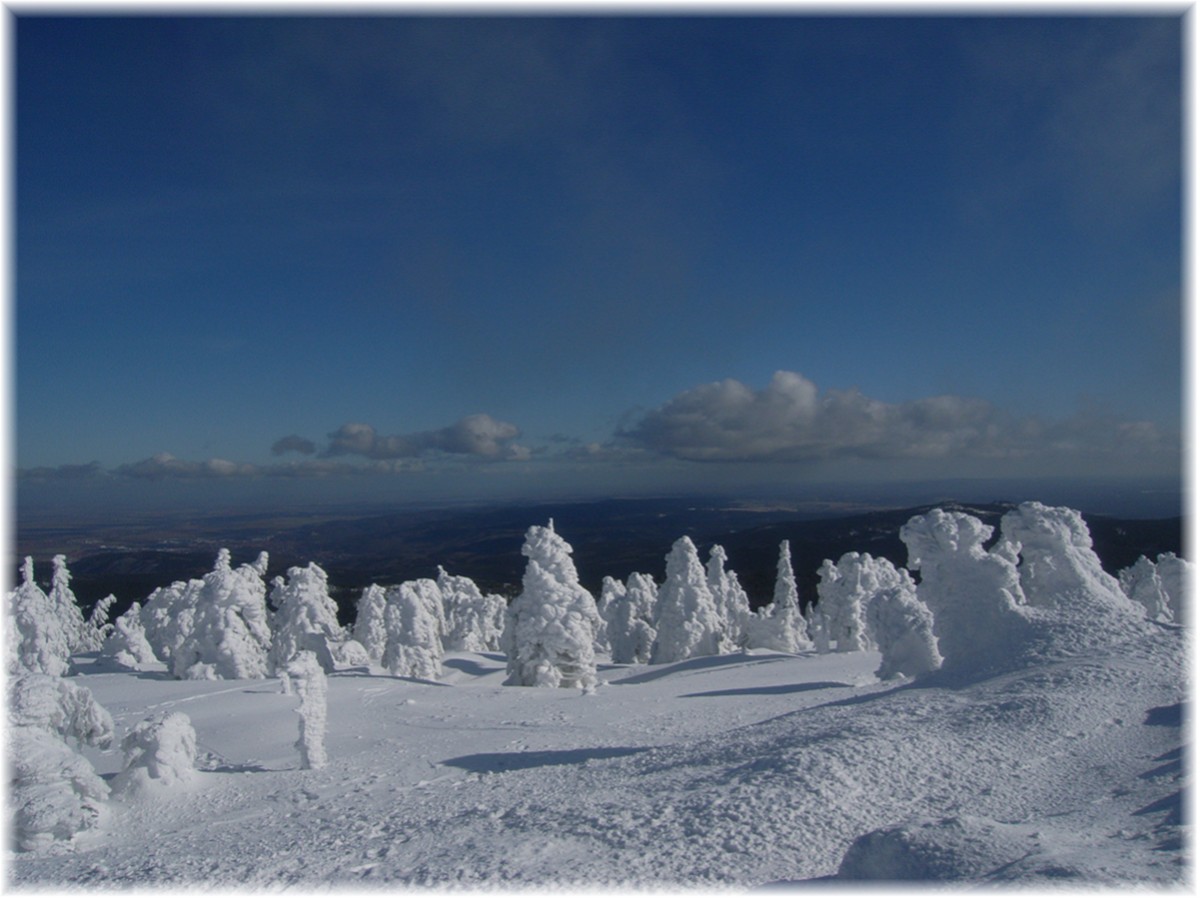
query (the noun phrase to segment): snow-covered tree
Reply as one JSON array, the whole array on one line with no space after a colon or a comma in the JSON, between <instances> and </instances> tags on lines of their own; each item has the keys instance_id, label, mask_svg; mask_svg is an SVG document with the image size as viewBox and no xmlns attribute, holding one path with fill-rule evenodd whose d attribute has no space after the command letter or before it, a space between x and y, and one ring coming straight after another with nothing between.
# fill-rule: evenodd
<instances>
[{"instance_id":1,"label":"snow-covered tree","mask_svg":"<svg viewBox=\"0 0 1200 900\"><path fill-rule=\"evenodd\" d=\"M66 564L66 557L60 553L52 558L53 571L48 599L67 635L71 653L78 651L85 639L85 621L77 599L70 587L71 576Z\"/></svg>"},{"instance_id":2,"label":"snow-covered tree","mask_svg":"<svg viewBox=\"0 0 1200 900\"><path fill-rule=\"evenodd\" d=\"M140 616L146 638L153 650L156 657L172 669L176 654L193 629L197 604L205 583L199 579L192 579L186 582L178 581L168 586L155 589L141 607Z\"/></svg>"},{"instance_id":3,"label":"snow-covered tree","mask_svg":"<svg viewBox=\"0 0 1200 900\"><path fill-rule=\"evenodd\" d=\"M721 649L722 622L694 543L685 535L677 540L666 557L666 579L660 589L657 604L656 638L651 658L652 664L668 663L700 656L717 655Z\"/></svg>"},{"instance_id":4,"label":"snow-covered tree","mask_svg":"<svg viewBox=\"0 0 1200 900\"><path fill-rule=\"evenodd\" d=\"M711 549L706 574L708 585L717 607L722 623L721 652L730 652L747 646L749 624L751 613L748 596L739 581L735 572L726 568L727 554L721 545L714 544Z\"/></svg>"},{"instance_id":5,"label":"snow-covered tree","mask_svg":"<svg viewBox=\"0 0 1200 900\"><path fill-rule=\"evenodd\" d=\"M36 672L9 678L8 693L9 806L13 823L12 838L17 850L42 850L58 842L69 842L79 833L96 826L110 790L85 757L69 744L109 747L114 736L111 716L97 703L89 690L58 677Z\"/></svg>"},{"instance_id":6,"label":"snow-covered tree","mask_svg":"<svg viewBox=\"0 0 1200 900\"><path fill-rule=\"evenodd\" d=\"M105 639L112 631L113 625L109 620L109 614L112 607L117 601L115 595L109 594L95 604L85 624L83 636L78 649L84 652L97 652L102 650Z\"/></svg>"},{"instance_id":7,"label":"snow-covered tree","mask_svg":"<svg viewBox=\"0 0 1200 900\"><path fill-rule=\"evenodd\" d=\"M385 620L385 610L387 603L387 594L384 588L375 583L365 588L357 606L356 619L353 628L353 637L364 649L371 662L381 664L387 641L387 628Z\"/></svg>"},{"instance_id":8,"label":"snow-covered tree","mask_svg":"<svg viewBox=\"0 0 1200 900\"><path fill-rule=\"evenodd\" d=\"M652 652L656 633L653 623L654 609L657 601L658 587L650 575L634 572L629 576L620 597L614 600L610 609L610 618L606 627L611 650L611 658L614 663L648 663Z\"/></svg>"},{"instance_id":9,"label":"snow-covered tree","mask_svg":"<svg viewBox=\"0 0 1200 900\"><path fill-rule=\"evenodd\" d=\"M441 677L443 649L436 610L441 608L440 595L435 601L427 590L422 592L419 583L410 581L388 590L385 611L386 642L382 663L393 675L431 680Z\"/></svg>"},{"instance_id":10,"label":"snow-covered tree","mask_svg":"<svg viewBox=\"0 0 1200 900\"><path fill-rule=\"evenodd\" d=\"M266 610L266 589L263 580L267 564L267 554L261 554L254 564L232 568L229 550L222 549L219 553L214 569L203 578L191 609L193 618L190 628L173 652L171 664L174 676L193 680L266 678L269 673L268 658L272 638Z\"/></svg>"},{"instance_id":11,"label":"snow-covered tree","mask_svg":"<svg viewBox=\"0 0 1200 900\"><path fill-rule=\"evenodd\" d=\"M327 680L324 670L313 651L301 651L288 664L287 671L294 684L296 693L300 697L299 716L299 735L295 747L300 751L301 769L317 769L326 766L327 758L324 744L327 714Z\"/></svg>"},{"instance_id":12,"label":"snow-covered tree","mask_svg":"<svg viewBox=\"0 0 1200 900\"><path fill-rule=\"evenodd\" d=\"M436 582L441 594L445 613L446 631L443 643L445 649L451 651L482 652L495 651L500 648L500 638L503 632L507 602L502 596L495 594L483 594L474 581L466 576L448 574L445 569L439 566Z\"/></svg>"},{"instance_id":13,"label":"snow-covered tree","mask_svg":"<svg viewBox=\"0 0 1200 900\"><path fill-rule=\"evenodd\" d=\"M157 662L154 652L148 641L142 624L140 604L135 602L130 608L113 622L111 630L104 640L102 647L102 654L113 659L120 665L126 668L139 671L152 668Z\"/></svg>"},{"instance_id":14,"label":"snow-covered tree","mask_svg":"<svg viewBox=\"0 0 1200 900\"><path fill-rule=\"evenodd\" d=\"M1185 609L1186 601L1191 595L1191 580L1193 576L1193 564L1171 552L1165 552L1157 557L1156 568L1163 590L1166 595L1168 605L1173 621L1184 624L1191 620Z\"/></svg>"},{"instance_id":15,"label":"snow-covered tree","mask_svg":"<svg viewBox=\"0 0 1200 900\"><path fill-rule=\"evenodd\" d=\"M195 778L196 734L188 716L179 711L169 711L155 715L137 724L122 741L121 746L125 759L124 769L113 779L113 787L116 793L134 795L154 790L188 784Z\"/></svg>"},{"instance_id":16,"label":"snow-covered tree","mask_svg":"<svg viewBox=\"0 0 1200 900\"><path fill-rule=\"evenodd\" d=\"M289 567L286 580L279 576L274 579L270 599L274 609L273 624L274 639L269 658L272 671L278 674L287 668L289 662L304 649L314 652L325 671L333 671L334 662L330 645L341 641L345 634L337 619L337 606L329 594L327 573L319 566L310 562L306 567Z\"/></svg>"},{"instance_id":17,"label":"snow-covered tree","mask_svg":"<svg viewBox=\"0 0 1200 900\"><path fill-rule=\"evenodd\" d=\"M594 637L600 621L593 596L579 584L569 544L556 534L551 520L548 527L533 526L527 531L522 553L529 559L523 578L522 592L508 608L502 644L508 659L506 685L591 688L595 683Z\"/></svg>"},{"instance_id":18,"label":"snow-covered tree","mask_svg":"<svg viewBox=\"0 0 1200 900\"><path fill-rule=\"evenodd\" d=\"M1144 608L1148 618L1159 621L1173 621L1173 614L1168 596L1155 563L1142 554L1133 565L1120 571L1117 576L1121 587L1126 595Z\"/></svg>"},{"instance_id":19,"label":"snow-covered tree","mask_svg":"<svg viewBox=\"0 0 1200 900\"><path fill-rule=\"evenodd\" d=\"M783 540L780 545L777 573L772 602L749 623L750 646L790 653L797 653L813 649L804 615L800 609L796 582L791 562L789 541Z\"/></svg>"},{"instance_id":20,"label":"snow-covered tree","mask_svg":"<svg viewBox=\"0 0 1200 900\"><path fill-rule=\"evenodd\" d=\"M886 558L876 558L867 553L847 552L835 563L825 559L819 571L818 602L814 611L814 619L821 621L821 628L830 641L836 641L838 653L876 649L868 624L868 608L874 597L884 590L894 587L900 583L901 574Z\"/></svg>"},{"instance_id":21,"label":"snow-covered tree","mask_svg":"<svg viewBox=\"0 0 1200 900\"><path fill-rule=\"evenodd\" d=\"M613 653L609 636L617 604L623 600L627 589L624 584L611 576L605 575L602 580L600 596L597 600L597 608L603 627L597 630L595 645L596 653Z\"/></svg>"},{"instance_id":22,"label":"snow-covered tree","mask_svg":"<svg viewBox=\"0 0 1200 900\"><path fill-rule=\"evenodd\" d=\"M56 676L64 675L69 667L70 639L67 631L48 597L35 582L32 557L25 557L22 569L22 583L7 594L7 609L10 652L5 666L10 673L35 672Z\"/></svg>"},{"instance_id":23,"label":"snow-covered tree","mask_svg":"<svg viewBox=\"0 0 1200 900\"><path fill-rule=\"evenodd\" d=\"M867 606L867 621L882 657L880 665L875 673L878 678L887 679L899 676L916 677L938 669L942 661L933 632L934 618L928 607L918 599L916 587L907 572L899 571L897 583L876 590Z\"/></svg>"},{"instance_id":24,"label":"snow-covered tree","mask_svg":"<svg viewBox=\"0 0 1200 900\"><path fill-rule=\"evenodd\" d=\"M945 671L963 674L983 674L1009 666L1026 645L1031 635L1029 622L1021 612L1024 599L1020 578L1007 547L994 552L985 551L982 546L994 529L969 514L935 509L923 515L913 517L901 528L900 537L909 550L908 569L922 573L916 594L934 615L934 628Z\"/></svg>"}]
</instances>

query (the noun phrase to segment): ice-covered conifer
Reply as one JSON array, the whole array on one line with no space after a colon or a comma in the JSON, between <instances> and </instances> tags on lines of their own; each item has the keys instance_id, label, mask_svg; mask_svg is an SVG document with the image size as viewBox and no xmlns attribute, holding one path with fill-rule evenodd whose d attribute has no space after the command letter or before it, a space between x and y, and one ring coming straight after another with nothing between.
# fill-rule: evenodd
<instances>
[{"instance_id":1,"label":"ice-covered conifer","mask_svg":"<svg viewBox=\"0 0 1200 900\"><path fill-rule=\"evenodd\" d=\"M1190 595L1193 564L1171 552L1165 552L1157 557L1156 568L1168 605L1173 621L1183 624L1189 621L1185 609L1185 601Z\"/></svg>"},{"instance_id":2,"label":"ice-covered conifer","mask_svg":"<svg viewBox=\"0 0 1200 900\"><path fill-rule=\"evenodd\" d=\"M877 589L867 605L867 621L881 655L881 662L875 674L878 678L885 679L901 676L915 677L935 670L940 667L942 661L933 632L934 620L933 614L918 598L916 588L907 572L900 571L895 584Z\"/></svg>"},{"instance_id":3,"label":"ice-covered conifer","mask_svg":"<svg viewBox=\"0 0 1200 900\"><path fill-rule=\"evenodd\" d=\"M722 623L721 652L730 652L748 645L748 625L751 614L748 597L741 585L735 572L726 568L727 554L722 546L714 544L710 551L706 574L710 591L714 598Z\"/></svg>"},{"instance_id":4,"label":"ice-covered conifer","mask_svg":"<svg viewBox=\"0 0 1200 900\"><path fill-rule=\"evenodd\" d=\"M593 596L579 584L569 544L556 534L551 520L548 527L532 526L527 532L522 552L529 560L523 578L522 592L508 608L502 644L508 659L506 685L591 688L595 683L594 636L600 621Z\"/></svg>"},{"instance_id":5,"label":"ice-covered conifer","mask_svg":"<svg viewBox=\"0 0 1200 900\"><path fill-rule=\"evenodd\" d=\"M443 643L444 649L452 651L483 652L498 650L508 602L498 594L483 594L473 580L466 576L448 574L445 569L439 566L436 582L441 594L445 611L446 633Z\"/></svg>"},{"instance_id":6,"label":"ice-covered conifer","mask_svg":"<svg viewBox=\"0 0 1200 900\"><path fill-rule=\"evenodd\" d=\"M109 594L95 604L86 622L79 650L86 652L97 652L102 650L104 642L113 629L113 624L109 620L109 614L112 607L117 601L115 595Z\"/></svg>"},{"instance_id":7,"label":"ice-covered conifer","mask_svg":"<svg viewBox=\"0 0 1200 900\"><path fill-rule=\"evenodd\" d=\"M50 591L48 598L67 635L69 647L72 653L80 650L85 638L85 621L77 599L70 587L71 576L66 564L66 557L61 554L53 556L52 563L53 568Z\"/></svg>"},{"instance_id":8,"label":"ice-covered conifer","mask_svg":"<svg viewBox=\"0 0 1200 900\"><path fill-rule=\"evenodd\" d=\"M266 568L266 554L261 554L254 564L232 569L230 552L223 548L219 553L214 569L203 578L191 609L193 617L191 627L174 651L171 664L175 677L191 679L251 679L267 677L271 634L267 620L265 583L261 580Z\"/></svg>"},{"instance_id":9,"label":"ice-covered conifer","mask_svg":"<svg viewBox=\"0 0 1200 900\"><path fill-rule=\"evenodd\" d=\"M809 637L806 620L800 609L796 582L791 562L789 541L783 540L780 545L776 582L772 601L751 624L751 645L787 653L797 653L813 649L813 644Z\"/></svg>"},{"instance_id":10,"label":"ice-covered conifer","mask_svg":"<svg viewBox=\"0 0 1200 900\"><path fill-rule=\"evenodd\" d=\"M443 653L438 620L428 592L422 593L418 584L410 581L388 590L385 611L386 642L382 663L393 675L430 680L438 679L442 674L441 662ZM436 604L440 609L440 598Z\"/></svg>"},{"instance_id":11,"label":"ice-covered conifer","mask_svg":"<svg viewBox=\"0 0 1200 900\"><path fill-rule=\"evenodd\" d=\"M97 824L110 790L85 758L67 742L108 748L114 735L112 717L97 703L89 690L57 677L39 673L28 673L10 679L8 703L9 805L12 815L14 843L19 850L42 850L57 842L68 842L77 834Z\"/></svg>"},{"instance_id":12,"label":"ice-covered conifer","mask_svg":"<svg viewBox=\"0 0 1200 900\"><path fill-rule=\"evenodd\" d=\"M330 645L338 642L345 636L337 618L337 607L328 590L328 577L320 566L310 562L306 567L289 567L286 580L276 576L270 596L275 612L273 618L273 642L269 658L272 671L279 675L300 651L309 650L315 653L322 666L327 672L333 670L333 659Z\"/></svg>"},{"instance_id":13,"label":"ice-covered conifer","mask_svg":"<svg viewBox=\"0 0 1200 900\"><path fill-rule=\"evenodd\" d=\"M1173 621L1173 615L1167 593L1163 585L1156 564L1143 555L1138 558L1134 564L1118 573L1118 580L1124 593L1144 608L1148 618L1159 621Z\"/></svg>"},{"instance_id":14,"label":"ice-covered conifer","mask_svg":"<svg viewBox=\"0 0 1200 900\"><path fill-rule=\"evenodd\" d=\"M155 656L171 668L178 651L193 629L197 603L205 583L199 579L192 579L186 582L178 581L168 586L155 589L141 607L140 616L146 638L154 652Z\"/></svg>"},{"instance_id":15,"label":"ice-covered conifer","mask_svg":"<svg viewBox=\"0 0 1200 900\"><path fill-rule=\"evenodd\" d=\"M909 550L908 569L922 572L916 594L934 615L934 628L945 671L961 674L986 674L1012 665L1031 637L1030 624L1020 610L1025 600L1017 570L1006 552L988 553L982 546L994 530L969 514L936 510L912 518L901 528L900 537Z\"/></svg>"},{"instance_id":16,"label":"ice-covered conifer","mask_svg":"<svg viewBox=\"0 0 1200 900\"><path fill-rule=\"evenodd\" d=\"M124 769L113 779L113 788L118 793L136 795L150 790L185 785L193 780L195 774L196 734L188 716L181 712L174 711L157 714L137 724L122 741L121 746L125 759Z\"/></svg>"},{"instance_id":17,"label":"ice-covered conifer","mask_svg":"<svg viewBox=\"0 0 1200 900\"><path fill-rule=\"evenodd\" d=\"M651 662L656 664L673 662L699 656L715 655L720 652L721 620L694 543L685 535L676 541L666 558L666 579L659 591L657 606L656 637Z\"/></svg>"},{"instance_id":18,"label":"ice-covered conifer","mask_svg":"<svg viewBox=\"0 0 1200 900\"><path fill-rule=\"evenodd\" d=\"M901 574L886 558L876 558L867 553L849 552L841 557L835 566L830 560L823 561L818 586L817 616L821 619L830 641L837 641L837 652L847 652L876 649L868 624L868 607L877 594L900 583Z\"/></svg>"},{"instance_id":19,"label":"ice-covered conifer","mask_svg":"<svg viewBox=\"0 0 1200 900\"><path fill-rule=\"evenodd\" d=\"M151 668L158 662L146 636L141 620L140 604L135 602L130 608L113 622L111 630L104 640L102 647L103 655L110 657L123 667L139 671Z\"/></svg>"},{"instance_id":20,"label":"ice-covered conifer","mask_svg":"<svg viewBox=\"0 0 1200 900\"><path fill-rule=\"evenodd\" d=\"M617 604L623 600L626 592L625 585L611 576L605 575L602 580L600 595L597 599L597 610L603 627L597 630L595 642L595 649L597 653L611 653L612 649L609 635L611 630L610 626L617 611Z\"/></svg>"},{"instance_id":21,"label":"ice-covered conifer","mask_svg":"<svg viewBox=\"0 0 1200 900\"><path fill-rule=\"evenodd\" d=\"M6 661L6 668L10 673L33 672L56 676L65 674L69 666L70 638L61 620L49 599L34 580L33 559L26 556L22 568L22 583L7 594L7 610L10 641L14 650Z\"/></svg>"},{"instance_id":22,"label":"ice-covered conifer","mask_svg":"<svg viewBox=\"0 0 1200 900\"><path fill-rule=\"evenodd\" d=\"M364 649L371 662L381 664L387 640L387 628L385 620L385 610L387 603L386 590L375 583L365 588L357 606L356 618L353 630L353 637Z\"/></svg>"},{"instance_id":23,"label":"ice-covered conifer","mask_svg":"<svg viewBox=\"0 0 1200 900\"><path fill-rule=\"evenodd\" d=\"M614 663L647 663L650 658L656 635L653 619L658 590L652 576L635 572L628 577L623 594L614 601L610 612L611 617L606 626L611 650L611 658Z\"/></svg>"},{"instance_id":24,"label":"ice-covered conifer","mask_svg":"<svg viewBox=\"0 0 1200 900\"><path fill-rule=\"evenodd\" d=\"M327 758L324 743L327 713L327 680L324 670L313 651L302 651L288 663L287 672L291 678L301 702L298 708L299 718L299 736L295 746L300 751L301 769L317 769L326 766Z\"/></svg>"}]
</instances>

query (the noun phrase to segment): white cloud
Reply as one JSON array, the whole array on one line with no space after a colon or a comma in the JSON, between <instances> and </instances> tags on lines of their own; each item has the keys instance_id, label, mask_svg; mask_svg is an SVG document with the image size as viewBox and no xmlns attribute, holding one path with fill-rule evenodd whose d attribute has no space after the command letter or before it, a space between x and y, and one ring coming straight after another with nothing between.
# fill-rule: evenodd
<instances>
[{"instance_id":1,"label":"white cloud","mask_svg":"<svg viewBox=\"0 0 1200 900\"><path fill-rule=\"evenodd\" d=\"M529 449L513 443L521 431L513 424L497 420L486 414L481 413L466 417L451 425L440 429L406 435L380 436L372 426L362 423L347 423L329 435L330 443L321 456L357 455L376 460L413 459L437 452L453 455L486 459L527 459L530 454Z\"/></svg>"},{"instance_id":2,"label":"white cloud","mask_svg":"<svg viewBox=\"0 0 1200 900\"><path fill-rule=\"evenodd\" d=\"M778 371L764 389L756 391L732 378L686 390L621 432L620 436L646 449L683 460L721 462L812 461L846 457L866 459L1017 458L1051 453L1108 454L1170 453L1178 443L1149 422L1122 421L1100 415L1081 415L1059 421L1016 419L983 400L944 394L894 405L870 398L855 390L831 390L820 396L815 384L799 374Z\"/></svg>"}]
</instances>

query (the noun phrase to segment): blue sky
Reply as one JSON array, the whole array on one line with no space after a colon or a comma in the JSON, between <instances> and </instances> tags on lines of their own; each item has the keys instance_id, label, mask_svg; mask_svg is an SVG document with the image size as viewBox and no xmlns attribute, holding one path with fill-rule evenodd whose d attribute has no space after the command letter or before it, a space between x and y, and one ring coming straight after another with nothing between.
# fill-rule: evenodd
<instances>
[{"instance_id":1,"label":"blue sky","mask_svg":"<svg viewBox=\"0 0 1200 900\"><path fill-rule=\"evenodd\" d=\"M1157 475L1178 472L1181 419L1181 18L809 17L796 13L770 17L16 18L15 27L14 457L24 484L97 482L130 496L179 482L253 492L267 482L335 494L350 482L404 497L640 491L834 479L1048 475Z\"/></svg>"}]
</instances>

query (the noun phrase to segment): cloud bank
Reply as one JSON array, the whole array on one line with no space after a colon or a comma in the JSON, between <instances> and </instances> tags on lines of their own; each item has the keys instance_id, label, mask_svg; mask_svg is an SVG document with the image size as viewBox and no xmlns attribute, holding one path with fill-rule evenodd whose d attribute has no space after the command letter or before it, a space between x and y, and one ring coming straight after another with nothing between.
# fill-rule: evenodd
<instances>
[{"instance_id":1,"label":"cloud bank","mask_svg":"<svg viewBox=\"0 0 1200 900\"><path fill-rule=\"evenodd\" d=\"M1045 454L1170 452L1179 445L1150 422L1127 422L1100 415L1083 414L1061 421L1013 418L984 400L948 395L891 404L869 398L857 390L829 390L822 395L812 381L794 372L777 371L765 388L757 391L732 378L686 390L620 432L619 436L639 447L673 458L701 462L803 462L845 457L862 459L1015 458Z\"/></svg>"},{"instance_id":2,"label":"cloud bank","mask_svg":"<svg viewBox=\"0 0 1200 900\"><path fill-rule=\"evenodd\" d=\"M375 460L410 459L438 453L487 459L527 459L530 454L528 448L512 443L521 433L516 426L482 413L465 417L454 424L440 429L404 435L382 436L369 424L347 423L329 435L330 444L322 453L323 458L352 454Z\"/></svg>"}]
</instances>

